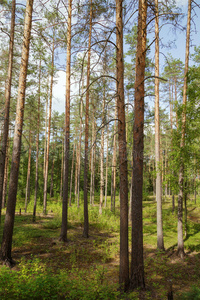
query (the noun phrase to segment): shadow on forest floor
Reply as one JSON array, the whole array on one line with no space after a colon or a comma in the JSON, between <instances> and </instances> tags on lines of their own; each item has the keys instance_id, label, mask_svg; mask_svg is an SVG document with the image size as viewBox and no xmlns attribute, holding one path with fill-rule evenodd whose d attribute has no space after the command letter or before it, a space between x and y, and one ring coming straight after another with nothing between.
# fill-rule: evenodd
<instances>
[{"instance_id":1,"label":"shadow on forest floor","mask_svg":"<svg viewBox=\"0 0 200 300\"><path fill-rule=\"evenodd\" d=\"M22 258L26 261L37 258L41 260L46 269L51 269L54 274L61 270L72 270L73 268L88 271L88 274L100 266L104 269L103 275L105 280L111 285L118 283L119 269L119 233L117 229L102 228L98 226L98 221L91 222L90 227L90 235L88 239L82 237L83 228L80 221L69 220L68 243L59 242L61 220L52 214L45 216L39 216L34 224L32 221L32 216L27 214L20 215L16 215L13 242L13 259L20 262ZM189 213L188 222L189 230L187 242L186 253L184 261L177 257L176 250L172 247L165 252L158 252L152 244L150 239L156 238L155 222L154 213L151 214L150 219L146 221L145 229L145 233L148 239L145 240L144 249L145 275L146 287L146 291L135 291L126 296L126 299L167 299L167 294L172 284L174 299L182 299L181 294L190 290L191 286L200 286L200 244L196 236L200 231L200 224L196 218L196 211L194 210ZM174 227L170 227L172 222L168 217L171 213L171 208L165 208L164 215L165 229L171 231L173 236L175 232ZM18 271L21 266L17 264L13 269ZM195 238L196 244L190 239ZM150 202L144 204L149 206Z\"/></svg>"}]
</instances>

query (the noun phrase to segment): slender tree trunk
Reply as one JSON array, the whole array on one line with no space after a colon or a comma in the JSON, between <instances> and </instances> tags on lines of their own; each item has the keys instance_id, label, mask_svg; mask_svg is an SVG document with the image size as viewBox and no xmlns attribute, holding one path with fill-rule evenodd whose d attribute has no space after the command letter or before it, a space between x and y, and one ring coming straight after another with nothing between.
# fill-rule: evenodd
<instances>
[{"instance_id":1,"label":"slender tree trunk","mask_svg":"<svg viewBox=\"0 0 200 300\"><path fill-rule=\"evenodd\" d=\"M196 197L197 193L196 188L196 175L197 177L196 170L196 157L195 160L195 167L194 180L194 201L196 206Z\"/></svg>"},{"instance_id":2,"label":"slender tree trunk","mask_svg":"<svg viewBox=\"0 0 200 300\"><path fill-rule=\"evenodd\" d=\"M2 202L2 208L5 208L6 201L7 191L8 176L8 172L9 158L9 136L7 142L6 157L5 165L4 174L4 180L3 187Z\"/></svg>"},{"instance_id":3,"label":"slender tree trunk","mask_svg":"<svg viewBox=\"0 0 200 300\"><path fill-rule=\"evenodd\" d=\"M91 198L92 202L92 205L94 205L95 199L95 172L96 156L96 142L94 143L93 156L93 169L92 184L92 200ZM94 131L96 131L96 122L94 125Z\"/></svg>"},{"instance_id":4,"label":"slender tree trunk","mask_svg":"<svg viewBox=\"0 0 200 300\"><path fill-rule=\"evenodd\" d=\"M78 152L77 169L77 205L79 208L80 200L80 180L81 164L81 148L82 132L82 105L83 107L82 102L81 100L80 116L80 130L79 141Z\"/></svg>"},{"instance_id":5,"label":"slender tree trunk","mask_svg":"<svg viewBox=\"0 0 200 300\"><path fill-rule=\"evenodd\" d=\"M188 13L187 26L186 47L185 64L184 77L183 98L183 105L182 122L181 143L180 142L181 154L180 161L181 161L180 165L179 176L179 185L178 206L178 246L177 253L182 259L184 256L184 251L183 230L183 200L184 178L184 164L183 153L185 145L186 120L186 113L187 91L187 77L189 62L189 48L190 34L191 12L191 0L188 0Z\"/></svg>"},{"instance_id":6,"label":"slender tree trunk","mask_svg":"<svg viewBox=\"0 0 200 300\"><path fill-rule=\"evenodd\" d=\"M74 187L75 201L77 204L78 187L78 170L79 154L79 143L77 149L76 154L76 158L75 173L75 180Z\"/></svg>"},{"instance_id":7,"label":"slender tree trunk","mask_svg":"<svg viewBox=\"0 0 200 300\"><path fill-rule=\"evenodd\" d=\"M64 141L62 138L62 146L61 161L61 174L60 189L60 198L62 198L63 194L63 174L64 160L63 158L64 154Z\"/></svg>"},{"instance_id":8,"label":"slender tree trunk","mask_svg":"<svg viewBox=\"0 0 200 300\"><path fill-rule=\"evenodd\" d=\"M108 180L108 164L109 154L108 150L109 142L109 136L108 125L107 128L107 144L106 159L106 167L105 182L105 201L104 205L106 208L107 204L107 196Z\"/></svg>"},{"instance_id":9,"label":"slender tree trunk","mask_svg":"<svg viewBox=\"0 0 200 300\"><path fill-rule=\"evenodd\" d=\"M132 194L133 184L133 180L132 180L131 179L130 191L129 206L129 222L131 222L132 208ZM133 179L133 171L131 173L131 178Z\"/></svg>"},{"instance_id":10,"label":"slender tree trunk","mask_svg":"<svg viewBox=\"0 0 200 300\"><path fill-rule=\"evenodd\" d=\"M19 82L18 95L17 104L15 125L15 129L13 143L13 150L11 167L9 187L8 196L7 207L4 226L2 242L1 249L1 257L5 264L10 266L14 263L11 256L12 241L12 237L13 233L15 212L17 190L20 159L22 130L23 124L24 108L25 96L26 82L27 72L29 53L29 48L31 32L32 16L33 4L33 0L27 0L25 15L24 30L24 36L22 45L22 56L20 69Z\"/></svg>"},{"instance_id":11,"label":"slender tree trunk","mask_svg":"<svg viewBox=\"0 0 200 300\"><path fill-rule=\"evenodd\" d=\"M184 198L184 203L185 215L184 213L185 219L185 238L187 238L187 226L188 228L187 223L187 178L185 182Z\"/></svg>"},{"instance_id":12,"label":"slender tree trunk","mask_svg":"<svg viewBox=\"0 0 200 300\"><path fill-rule=\"evenodd\" d=\"M105 119L104 121L105 115L104 117L105 111L105 85L104 83L104 88L103 103L102 112L103 110L102 124L101 137L101 141L100 158L100 201L99 210L99 214L102 214L103 201L104 193L104 129Z\"/></svg>"},{"instance_id":13,"label":"slender tree trunk","mask_svg":"<svg viewBox=\"0 0 200 300\"><path fill-rule=\"evenodd\" d=\"M156 173L156 191L157 213L157 249L162 250L164 250L163 230L162 213L162 190L161 169L160 148L160 127L159 106L159 19L158 14L159 16L158 5L158 0L155 0L155 55L155 151Z\"/></svg>"},{"instance_id":14,"label":"slender tree trunk","mask_svg":"<svg viewBox=\"0 0 200 300\"><path fill-rule=\"evenodd\" d=\"M2 144L0 154L0 223L1 221L1 212L2 204L3 188L5 169L6 156L8 135L9 129L9 122L10 102L11 90L12 80L12 76L13 56L14 41L15 23L15 0L12 0L11 27L10 35L9 50L8 71L7 80L6 78L5 97L5 104L4 119L3 132L1 144Z\"/></svg>"},{"instance_id":15,"label":"slender tree trunk","mask_svg":"<svg viewBox=\"0 0 200 300\"><path fill-rule=\"evenodd\" d=\"M43 174L45 180L46 165L47 149L47 128L48 112L48 106L49 90L49 77L48 75L47 86L46 102L46 108L45 112L46 110L45 117L45 134L44 149L44 163Z\"/></svg>"},{"instance_id":16,"label":"slender tree trunk","mask_svg":"<svg viewBox=\"0 0 200 300\"><path fill-rule=\"evenodd\" d=\"M53 129L53 142L52 157L53 155L52 160L51 174L51 178L50 191L50 197L53 197L54 195L53 187L54 185L53 178L54 180L53 176L54 178L54 171L55 155L55 144L56 146L55 135L58 133L55 133L54 127Z\"/></svg>"},{"instance_id":17,"label":"slender tree trunk","mask_svg":"<svg viewBox=\"0 0 200 300\"><path fill-rule=\"evenodd\" d=\"M89 34L88 53L87 72L87 88L86 97L85 116L85 153L84 172L84 224L83 237L84 237L88 238L89 234L89 230L88 211L88 198L87 200L88 192L88 145L89 125L89 94L90 74L90 67L91 45L92 25L92 17L93 13L92 4L92 0L90 0L90 23Z\"/></svg>"},{"instance_id":18,"label":"slender tree trunk","mask_svg":"<svg viewBox=\"0 0 200 300\"><path fill-rule=\"evenodd\" d=\"M177 103L177 80L175 77L175 103ZM177 105L176 106L176 127L178 130L178 118Z\"/></svg>"},{"instance_id":19,"label":"slender tree trunk","mask_svg":"<svg viewBox=\"0 0 200 300\"><path fill-rule=\"evenodd\" d=\"M37 123L37 128L36 145L36 165L35 182L35 191L34 200L33 217L33 222L35 221L36 215L37 196L38 192L38 175L39 157L39 142L40 124L40 94L41 76L41 59L40 57L39 68L39 74L38 91L38 106Z\"/></svg>"},{"instance_id":20,"label":"slender tree trunk","mask_svg":"<svg viewBox=\"0 0 200 300\"><path fill-rule=\"evenodd\" d=\"M30 199L30 176L31 160L31 154L32 150L31 139L31 130L30 128L29 135L29 144L28 159L27 176L26 186L25 201L25 213L27 212L27 208L28 202ZM30 126L31 128L31 125Z\"/></svg>"},{"instance_id":21,"label":"slender tree trunk","mask_svg":"<svg viewBox=\"0 0 200 300\"><path fill-rule=\"evenodd\" d=\"M62 225L61 229L60 240L66 242L67 240L68 218L67 213L68 215L68 199L69 177L69 161L70 139L70 89L71 67L71 29L72 7L72 0L68 0L68 20L67 41L67 55L66 76L66 97L65 118L65 134L64 155L64 170L63 191L63 195L62 216Z\"/></svg>"},{"instance_id":22,"label":"slender tree trunk","mask_svg":"<svg viewBox=\"0 0 200 300\"><path fill-rule=\"evenodd\" d=\"M94 154L95 146L94 148L95 136L95 106L93 103L93 107L92 124L92 141L91 158L91 169L90 186L90 205L94 204L93 203L93 193L94 187L93 183L94 173Z\"/></svg>"},{"instance_id":23,"label":"slender tree trunk","mask_svg":"<svg viewBox=\"0 0 200 300\"><path fill-rule=\"evenodd\" d=\"M54 180L53 176L54 178L54 171L55 157L53 156L52 162L51 173L51 177L50 192L50 197L52 198L54 195L54 188L53 190L54 186L54 183L53 178Z\"/></svg>"},{"instance_id":24,"label":"slender tree trunk","mask_svg":"<svg viewBox=\"0 0 200 300\"><path fill-rule=\"evenodd\" d=\"M48 179L48 175L49 157L50 142L51 126L51 118L52 106L53 90L53 86L54 68L54 49L55 51L54 44L54 36L53 37L52 55L51 68L51 73L50 92L49 107L49 111L48 130L48 134L46 150L45 170L44 183L44 187L43 206L43 213L45 214L47 213L46 209L47 205L47 193ZM54 33L52 34L54 35Z\"/></svg>"},{"instance_id":25,"label":"slender tree trunk","mask_svg":"<svg viewBox=\"0 0 200 300\"><path fill-rule=\"evenodd\" d=\"M115 101L115 114L114 129L113 146L113 152L112 169L111 187L111 211L115 212L115 208L116 190L116 154L117 146L116 142L117 126L116 122L117 118L117 101Z\"/></svg>"},{"instance_id":26,"label":"slender tree trunk","mask_svg":"<svg viewBox=\"0 0 200 300\"><path fill-rule=\"evenodd\" d=\"M76 146L74 142L73 151L72 164L71 168L71 172L70 187L70 191L69 202L69 206L71 206L72 192L73 177L74 165L75 152Z\"/></svg>"},{"instance_id":27,"label":"slender tree trunk","mask_svg":"<svg viewBox=\"0 0 200 300\"><path fill-rule=\"evenodd\" d=\"M138 25L137 43L136 62L135 96L134 105L135 109L135 113L133 133L133 175L132 208L132 242L131 277L130 287L133 289L139 287L145 288L144 273L143 248L143 227L142 206L143 174L143 154L144 144L143 140L144 130L144 94L145 96L144 87L145 69L146 47L146 29L147 7L147 0L139 0Z\"/></svg>"},{"instance_id":28,"label":"slender tree trunk","mask_svg":"<svg viewBox=\"0 0 200 300\"><path fill-rule=\"evenodd\" d=\"M175 197L173 193L172 198L172 211L174 214L175 206Z\"/></svg>"},{"instance_id":29,"label":"slender tree trunk","mask_svg":"<svg viewBox=\"0 0 200 300\"><path fill-rule=\"evenodd\" d=\"M120 183L120 261L119 282L122 289L126 291L129 286L129 268L128 235L128 178L127 161L126 138L126 126L125 113L124 90L124 73L123 50L123 25L122 14L123 16L122 6L123 0L116 0L116 35L117 77L117 99L118 121L118 130L119 152L119 161Z\"/></svg>"}]
</instances>

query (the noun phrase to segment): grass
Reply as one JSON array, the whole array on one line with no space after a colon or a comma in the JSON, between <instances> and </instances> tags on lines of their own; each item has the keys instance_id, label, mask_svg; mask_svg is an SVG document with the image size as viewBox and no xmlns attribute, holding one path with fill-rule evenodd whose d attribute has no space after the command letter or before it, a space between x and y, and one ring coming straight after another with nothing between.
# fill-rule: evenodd
<instances>
[{"instance_id":1,"label":"grass","mask_svg":"<svg viewBox=\"0 0 200 300\"><path fill-rule=\"evenodd\" d=\"M188 201L188 234L185 242L186 256L183 261L176 256L177 230L177 212L171 213L171 200L167 198L163 205L163 226L165 247L166 251L163 253L156 251L156 204L154 198L150 198L143 203L144 226L144 254L146 291L137 290L125 295L118 293L119 259L119 214L118 201L115 215L109 208L104 208L102 216L98 212L98 205L89 208L90 235L88 239L82 238L83 226L83 207L77 208L75 204L69 207L69 218L68 243L63 243L59 241L61 222L61 212L62 206L60 200L50 199L48 203L48 213L45 217L42 213L42 207L38 205L36 222L33 223L31 214L33 203L29 203L27 215L23 212L23 202L18 201L16 212L12 251L13 259L19 263L11 270L4 266L0 266L0 299L133 299L167 299L167 294L172 284L174 299L200 299L200 224L198 218L200 211L199 206L200 198L196 206L193 201ZM2 237L2 227L1 225L0 233ZM22 211L20 216L19 212L20 207Z\"/></svg>"}]
</instances>

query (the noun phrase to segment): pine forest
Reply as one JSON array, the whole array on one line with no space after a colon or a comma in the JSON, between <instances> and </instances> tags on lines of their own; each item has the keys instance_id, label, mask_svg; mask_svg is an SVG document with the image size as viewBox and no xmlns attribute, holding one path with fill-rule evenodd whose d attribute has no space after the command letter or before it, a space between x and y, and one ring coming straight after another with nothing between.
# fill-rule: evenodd
<instances>
[{"instance_id":1,"label":"pine forest","mask_svg":"<svg viewBox=\"0 0 200 300\"><path fill-rule=\"evenodd\" d=\"M76 300L149 299L200 299L200 149L198 145L200 141L200 28L200 4L198 0L28 0L0 0L0 243L0 299L72 299Z\"/></svg>"}]
</instances>

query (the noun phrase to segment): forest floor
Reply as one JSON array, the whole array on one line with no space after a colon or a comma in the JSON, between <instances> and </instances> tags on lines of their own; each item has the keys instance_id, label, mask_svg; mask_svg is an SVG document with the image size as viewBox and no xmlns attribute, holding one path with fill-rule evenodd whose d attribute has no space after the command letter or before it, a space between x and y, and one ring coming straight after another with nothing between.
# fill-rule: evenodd
<instances>
[{"instance_id":1,"label":"forest floor","mask_svg":"<svg viewBox=\"0 0 200 300\"><path fill-rule=\"evenodd\" d=\"M169 200L163 204L163 220L164 228L165 252L157 252L156 247L156 216L155 212L156 204L152 199L144 203L144 256L146 289L135 291L125 295L120 295L117 291L119 271L119 213L117 209L115 215L105 208L102 216L98 216L98 206L90 209L89 239L82 238L83 226L82 208L78 209L74 206L69 208L69 218L68 243L59 242L61 220L60 213L60 206L56 201L52 201L51 209L46 216L39 214L33 223L31 213L16 213L12 252L13 258L17 263L12 270L12 274L16 273L19 281L26 282L31 277L37 277L41 280L41 274L48 272L45 283L58 272L64 276L60 278L70 277L70 294L61 296L36 296L31 298L27 291L20 290L22 286L13 287L18 292L12 295L12 291L4 288L0 283L0 299L125 299L166 299L172 285L174 299L192 299L191 288L200 287L200 208L191 200L188 204L188 212L187 237L185 241L185 250L186 254L183 260L176 256L176 213L172 214ZM0 282L8 280L9 275L2 266L0 272ZM190 296L184 298L183 294L190 291ZM109 287L117 293L105 291ZM87 293L89 288L92 293ZM95 297L92 291L95 290ZM50 295L54 294L49 290ZM2 297L1 292L6 296Z\"/></svg>"}]
</instances>

